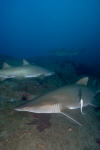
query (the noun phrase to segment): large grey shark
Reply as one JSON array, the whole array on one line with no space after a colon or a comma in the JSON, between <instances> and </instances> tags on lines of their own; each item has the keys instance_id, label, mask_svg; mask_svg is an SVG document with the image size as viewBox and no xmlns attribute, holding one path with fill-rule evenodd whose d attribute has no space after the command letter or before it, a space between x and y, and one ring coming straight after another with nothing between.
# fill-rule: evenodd
<instances>
[{"instance_id":1,"label":"large grey shark","mask_svg":"<svg viewBox=\"0 0 100 150\"><path fill-rule=\"evenodd\" d=\"M15 78L17 79L28 78L43 77L50 76L54 74L54 72L52 72L46 69L36 65L34 65L28 64L30 63L25 60L23 60L23 65L18 67L13 67L9 65L6 63L3 64L3 67L0 71L0 79L3 80L10 78Z\"/></svg>"},{"instance_id":2,"label":"large grey shark","mask_svg":"<svg viewBox=\"0 0 100 150\"><path fill-rule=\"evenodd\" d=\"M87 77L80 79L76 84L70 85L63 87L62 87L51 92L45 95L40 97L33 101L25 105L15 109L15 110L20 111L26 111L36 113L59 113L64 115L75 122L79 125L82 125L79 122L72 118L68 115L64 113L63 112L64 109L70 109L68 110L76 109L80 108L82 115L83 113L83 107L87 106L88 105L93 105L92 102L94 98L95 94L95 92L89 88L87 87L88 77Z\"/></svg>"}]
</instances>

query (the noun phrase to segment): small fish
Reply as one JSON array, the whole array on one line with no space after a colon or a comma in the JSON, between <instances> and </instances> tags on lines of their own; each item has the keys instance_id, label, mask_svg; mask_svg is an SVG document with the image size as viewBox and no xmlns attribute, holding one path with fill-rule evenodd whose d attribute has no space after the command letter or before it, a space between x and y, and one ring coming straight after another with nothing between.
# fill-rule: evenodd
<instances>
[{"instance_id":1,"label":"small fish","mask_svg":"<svg viewBox=\"0 0 100 150\"><path fill-rule=\"evenodd\" d=\"M17 79L30 78L38 78L36 77L42 78L53 75L55 73L53 72L52 72L46 69L36 65L34 65L28 64L30 63L25 60L23 60L23 65L18 67L13 67L9 65L6 63L3 64L3 67L0 71L0 80L10 79L13 78Z\"/></svg>"},{"instance_id":2,"label":"small fish","mask_svg":"<svg viewBox=\"0 0 100 150\"><path fill-rule=\"evenodd\" d=\"M64 115L70 119L72 120L79 125L81 125L82 124L72 118L68 115L64 113L63 112L64 109L70 109L68 110L76 109L80 109L82 114L83 114L83 110L82 112L83 107L90 105L92 105L92 102L94 98L95 94L95 92L89 88L87 87L88 77L86 77L81 79L75 84L71 85L69 85L64 87L58 88L58 89L51 92L45 95L40 97L33 101L23 106L17 108L14 110L20 111L24 111L36 113L56 113Z\"/></svg>"}]
</instances>

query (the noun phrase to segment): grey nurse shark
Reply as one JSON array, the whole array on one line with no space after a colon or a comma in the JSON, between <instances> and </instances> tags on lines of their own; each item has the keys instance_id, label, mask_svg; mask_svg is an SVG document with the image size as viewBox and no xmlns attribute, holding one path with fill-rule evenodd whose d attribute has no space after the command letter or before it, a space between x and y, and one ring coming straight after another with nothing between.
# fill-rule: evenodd
<instances>
[{"instance_id":1,"label":"grey nurse shark","mask_svg":"<svg viewBox=\"0 0 100 150\"><path fill-rule=\"evenodd\" d=\"M58 113L64 115L75 122L79 125L81 125L81 123L80 123L63 112L64 109L70 109L68 110L76 109L80 109L82 114L83 114L83 107L90 105L95 106L92 103L93 100L95 96L95 92L89 88L87 87L88 77L87 77L80 79L76 84L70 85L63 87L57 89L51 92L46 94L46 95L41 96L33 101L27 104L16 108L15 110L20 111L24 111L36 113Z\"/></svg>"},{"instance_id":2,"label":"grey nurse shark","mask_svg":"<svg viewBox=\"0 0 100 150\"><path fill-rule=\"evenodd\" d=\"M10 78L22 79L23 78L30 78L43 77L50 76L54 74L54 72L52 72L44 68L33 64L32 66L29 62L28 62L25 60L23 60L23 65L21 66L15 67L11 66L6 63L3 64L3 67L0 71L0 80L4 80Z\"/></svg>"}]
</instances>

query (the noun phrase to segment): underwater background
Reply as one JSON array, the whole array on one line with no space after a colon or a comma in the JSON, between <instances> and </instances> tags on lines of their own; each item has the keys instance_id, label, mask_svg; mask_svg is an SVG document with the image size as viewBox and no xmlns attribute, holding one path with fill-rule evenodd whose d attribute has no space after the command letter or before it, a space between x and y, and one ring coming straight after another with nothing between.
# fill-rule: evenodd
<instances>
[{"instance_id":1,"label":"underwater background","mask_svg":"<svg viewBox=\"0 0 100 150\"><path fill-rule=\"evenodd\" d=\"M37 114L25 112L17 112L13 109L21 104L26 104L40 95L43 95L58 88L76 83L80 78L88 76L89 79L88 86L96 90L100 90L100 0L8 0L10 1L4 0L0 2L0 72L5 62L16 69L17 66L22 67L22 63L23 59L29 62L29 64L40 66L48 70L54 71L56 75L45 78L12 79L0 80L0 150L65 150L100 150L100 95L95 99L96 108L88 107L90 108L84 108L86 115L82 115L78 112L71 112L72 116L79 119L84 126L80 127L68 119L56 114Z\"/></svg>"}]
</instances>

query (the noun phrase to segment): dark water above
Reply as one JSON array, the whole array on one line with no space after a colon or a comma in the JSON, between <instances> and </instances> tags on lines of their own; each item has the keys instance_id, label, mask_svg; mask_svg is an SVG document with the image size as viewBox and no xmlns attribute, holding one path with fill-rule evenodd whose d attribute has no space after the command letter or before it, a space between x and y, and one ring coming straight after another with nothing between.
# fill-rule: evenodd
<instances>
[{"instance_id":1,"label":"dark water above","mask_svg":"<svg viewBox=\"0 0 100 150\"><path fill-rule=\"evenodd\" d=\"M35 1L29 0L22 1L24 0L10 0L9 2L6 0L0 2L1 17L0 23L1 21L0 34L0 53L20 57L25 57L45 55L49 55L48 51L65 48L67 50L69 50L73 48L76 49L85 49L90 52L89 53L90 57L88 57L89 60L91 56L92 57L94 57L94 52L96 57L97 56L99 55L95 54L98 53L100 49L100 27L99 29L100 23L99 19L100 17L100 1L98 0L86 0L88 1L81 0L83 1L77 0L78 1L70 0L57 0L59 1L54 0L48 1L50 0L44 1L46 0L40 1L41 0Z\"/></svg>"}]
</instances>

